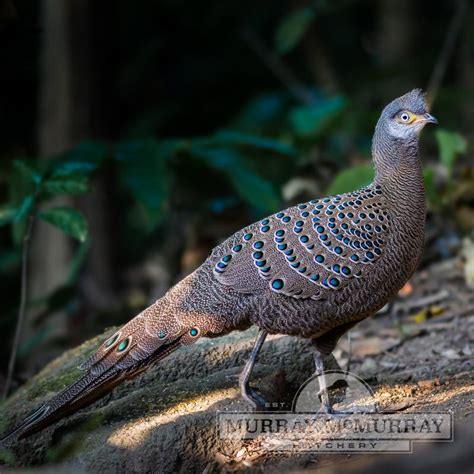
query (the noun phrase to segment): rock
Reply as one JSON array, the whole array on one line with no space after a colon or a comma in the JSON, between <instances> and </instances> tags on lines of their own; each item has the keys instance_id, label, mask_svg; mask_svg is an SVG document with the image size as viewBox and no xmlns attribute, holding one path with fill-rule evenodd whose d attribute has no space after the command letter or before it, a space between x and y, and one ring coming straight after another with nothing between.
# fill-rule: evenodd
<instances>
[{"instance_id":1,"label":"rock","mask_svg":"<svg viewBox=\"0 0 474 474\"><path fill-rule=\"evenodd\" d=\"M138 377L119 386L107 397L31 437L14 444L2 453L1 459L16 466L56 462L54 469L60 468L70 472L200 472L224 461L227 453L235 453L244 448L243 442L220 440L216 427L216 411L221 410L247 410L248 406L240 397L236 378L249 354L256 334L255 328L242 333L236 332L218 339L202 339L193 346L183 348ZM54 360L2 405L0 412L0 427L2 431L17 422L29 412L77 378L81 372L77 367L113 330L88 342ZM262 378L262 388L276 393L285 390L288 398L292 399L292 386L295 390L313 373L312 358L306 341L289 337L273 336L265 343L256 368L254 383L258 385Z\"/></svg>"}]
</instances>

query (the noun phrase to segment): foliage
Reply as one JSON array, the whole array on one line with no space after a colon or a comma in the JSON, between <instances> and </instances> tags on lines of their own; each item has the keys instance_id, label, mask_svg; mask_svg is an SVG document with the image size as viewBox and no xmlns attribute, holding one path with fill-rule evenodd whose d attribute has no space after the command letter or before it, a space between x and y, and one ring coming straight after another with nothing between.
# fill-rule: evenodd
<instances>
[{"instance_id":1,"label":"foliage","mask_svg":"<svg viewBox=\"0 0 474 474\"><path fill-rule=\"evenodd\" d=\"M440 159L447 172L448 177L452 176L453 171L456 158L467 151L467 140L460 134L455 132L451 132L441 129L436 132L436 137L440 153Z\"/></svg>"},{"instance_id":2,"label":"foliage","mask_svg":"<svg viewBox=\"0 0 474 474\"><path fill-rule=\"evenodd\" d=\"M80 241L85 241L88 234L87 226L84 216L77 210L70 207L53 207L40 210L40 206L44 205L54 198L65 195L74 195L85 193L88 189L88 182L90 173L94 168L85 163L81 166L77 161L66 159L52 161L43 171L33 165L30 160L14 160L12 178L10 184L10 201L2 207L0 222L3 225L12 225L13 239L16 245L20 245L25 234L28 219L38 218L47 222L64 232L76 238Z\"/></svg>"},{"instance_id":3,"label":"foliage","mask_svg":"<svg viewBox=\"0 0 474 474\"><path fill-rule=\"evenodd\" d=\"M364 187L371 183L374 175L373 164L366 164L364 165L357 165L339 172L334 178L326 191L328 195L340 194Z\"/></svg>"},{"instance_id":4,"label":"foliage","mask_svg":"<svg viewBox=\"0 0 474 474\"><path fill-rule=\"evenodd\" d=\"M298 9L285 16L275 32L275 47L278 53L283 54L287 53L294 49L310 26L315 18L315 10L313 6Z\"/></svg>"},{"instance_id":5,"label":"foliage","mask_svg":"<svg viewBox=\"0 0 474 474\"><path fill-rule=\"evenodd\" d=\"M151 254L167 252L166 241L179 241L183 254L190 240L207 248L237 228L294 202L327 193L334 194L363 186L371 180L370 143L373 128L382 104L412 86L423 87L431 75L444 39L453 5L439 1L421 30L406 30L424 7L417 5L398 11L398 18L386 25L387 6L349 0L310 0L306 2L186 2L174 1L130 3L120 0L108 9L110 22L91 22L91 48L71 31L74 62L90 65L92 74L74 71L74 82L84 90L85 109L94 110L92 124L72 135L105 137L108 141L86 140L66 152L50 158L36 157L38 115L34 104L41 103L37 59L41 43L36 37L41 3L24 5L21 23L14 25L2 58L4 81L9 92L0 99L6 120L2 128L3 159L0 168L0 269L4 298L1 309L6 316L0 322L4 334L11 331L20 270L22 242L30 219L44 221L77 241L66 281L51 294L39 299L44 308L38 319L45 320L51 312L68 306L77 294L77 283L90 247L90 238L104 241L113 256L114 288L118 301L129 286L149 286L127 280L128 269L146 261ZM452 222L457 212L455 204L472 189L472 167L464 166L470 120L469 105L474 99L471 86L461 87L461 74L448 74L436 98L434 113L446 129L423 134L425 179L430 209ZM77 197L89 192L95 186L106 195L104 209L112 222L104 224L104 236L79 212L83 205ZM172 219L193 223L192 236L180 235ZM286 204L280 191L296 180L301 184ZM459 55L457 70L471 71L469 55ZM86 12L89 20L104 13L99 1ZM248 43L240 32L249 30L261 43ZM382 42L386 34L408 41ZM295 87L306 90L304 102L295 92ZM102 319L87 312L86 321ZM469 48L467 37L456 46ZM57 201L68 197L73 207ZM421 43L430 47L414 48L408 46ZM170 271L172 280L182 269ZM179 267L180 255L173 257ZM107 322L116 323L113 314ZM33 340L24 346L34 348ZM386 26L391 32L377 30Z\"/></svg>"}]
</instances>

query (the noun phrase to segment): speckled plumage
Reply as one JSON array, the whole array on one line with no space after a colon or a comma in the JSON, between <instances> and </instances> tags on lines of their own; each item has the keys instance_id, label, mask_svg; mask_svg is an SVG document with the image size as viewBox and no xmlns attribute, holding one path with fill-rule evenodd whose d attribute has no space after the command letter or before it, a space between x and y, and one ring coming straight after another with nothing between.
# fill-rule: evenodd
<instances>
[{"instance_id":1,"label":"speckled plumage","mask_svg":"<svg viewBox=\"0 0 474 474\"><path fill-rule=\"evenodd\" d=\"M320 350L328 354L332 351L339 337L357 322L375 313L400 289L416 269L422 253L424 235L425 207L422 169L418 154L418 135L425 123L435 121L427 112L423 94L417 89L393 101L385 108L377 125L373 141L373 156L376 172L374 182L365 188L346 194L313 200L287 209L259 221L238 232L214 249L202 266L175 286L163 297L133 319L102 345L92 357L81 366L86 370L85 376L41 407L12 433L25 437L95 399L125 379L134 376L181 345L191 344L201 336L214 337L255 324L267 332L295 335L313 339ZM412 115L418 117L408 129L403 112L411 121Z\"/></svg>"}]
</instances>

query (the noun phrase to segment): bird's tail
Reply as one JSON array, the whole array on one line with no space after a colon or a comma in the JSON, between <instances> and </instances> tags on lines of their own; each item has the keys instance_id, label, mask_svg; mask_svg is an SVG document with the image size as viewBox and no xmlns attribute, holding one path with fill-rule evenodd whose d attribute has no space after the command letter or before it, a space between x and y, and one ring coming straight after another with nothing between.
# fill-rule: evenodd
<instances>
[{"instance_id":1,"label":"bird's tail","mask_svg":"<svg viewBox=\"0 0 474 474\"><path fill-rule=\"evenodd\" d=\"M41 430L56 421L99 399L124 380L134 377L153 363L162 359L182 345L188 345L196 341L203 333L198 324L187 324L187 317L181 318L171 318L162 316L157 307L157 302L120 329L102 344L95 354L80 367L86 371L82 377L34 411L0 440L1 445L8 440L24 438Z\"/></svg>"}]
</instances>

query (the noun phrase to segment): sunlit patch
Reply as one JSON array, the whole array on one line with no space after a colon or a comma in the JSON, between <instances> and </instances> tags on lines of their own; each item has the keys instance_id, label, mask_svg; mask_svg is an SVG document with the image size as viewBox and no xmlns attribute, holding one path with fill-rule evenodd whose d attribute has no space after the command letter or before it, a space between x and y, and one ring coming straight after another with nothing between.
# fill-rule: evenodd
<instances>
[{"instance_id":1,"label":"sunlit patch","mask_svg":"<svg viewBox=\"0 0 474 474\"><path fill-rule=\"evenodd\" d=\"M188 416L193 413L198 413L206 411L213 407L216 403L226 398L236 398L240 393L236 386L232 388L222 389L211 392L204 395L197 395L191 398L178 402L169 408L160 413L156 414L127 423L113 431L107 440L110 445L124 449L135 449L145 442L151 432L162 426L175 422L180 418L184 416Z\"/></svg>"}]
</instances>

